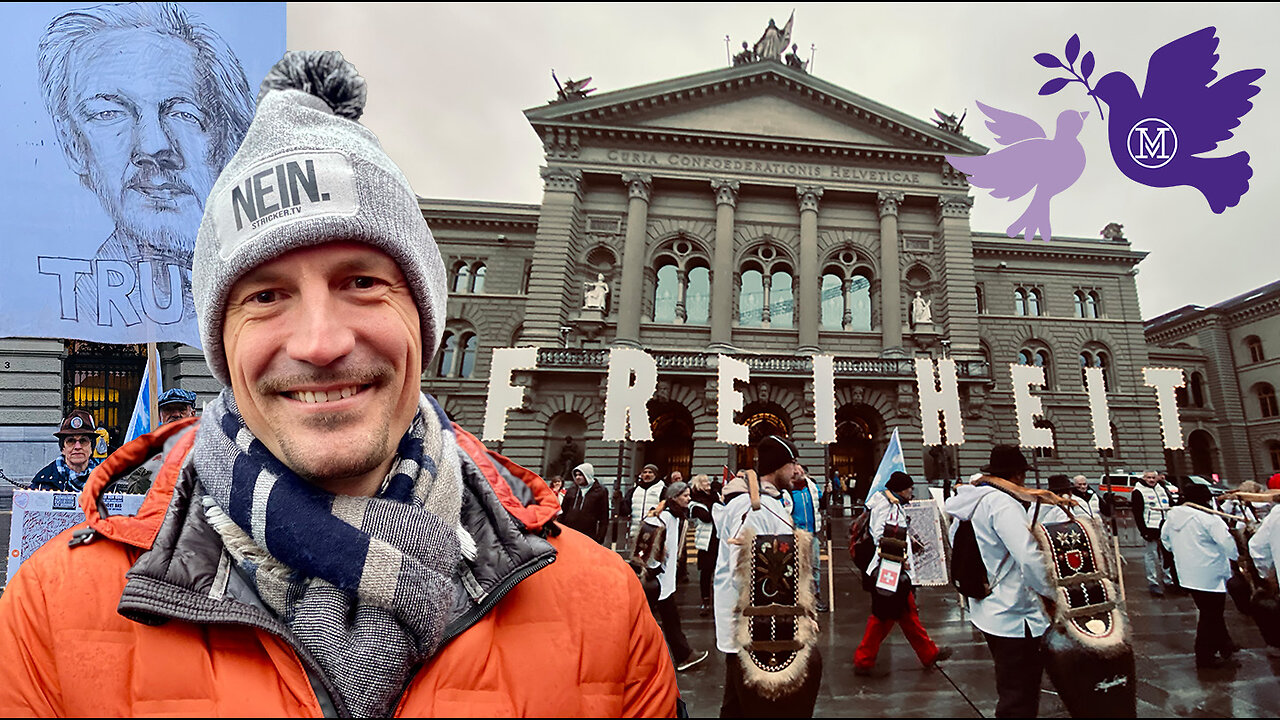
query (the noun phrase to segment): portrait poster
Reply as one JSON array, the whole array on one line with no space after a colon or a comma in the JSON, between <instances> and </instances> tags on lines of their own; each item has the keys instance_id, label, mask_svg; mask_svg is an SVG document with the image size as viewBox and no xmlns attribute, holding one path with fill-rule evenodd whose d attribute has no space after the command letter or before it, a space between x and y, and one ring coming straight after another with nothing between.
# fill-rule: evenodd
<instances>
[{"instance_id":1,"label":"portrait poster","mask_svg":"<svg viewBox=\"0 0 1280 720\"><path fill-rule=\"evenodd\" d=\"M939 504L932 499L912 501L905 506L912 538L911 579L917 586L944 586L950 583L947 546L944 536L943 522Z\"/></svg>"},{"instance_id":2,"label":"portrait poster","mask_svg":"<svg viewBox=\"0 0 1280 720\"><path fill-rule=\"evenodd\" d=\"M19 489L14 491L7 568L6 585L10 582L23 562L48 541L65 530L85 520L85 516L78 503L79 493ZM108 513L114 515L136 515L145 496L140 494L108 494L101 497Z\"/></svg>"},{"instance_id":3,"label":"portrait poster","mask_svg":"<svg viewBox=\"0 0 1280 720\"><path fill-rule=\"evenodd\" d=\"M252 117L261 80L285 50L285 3L37 3L7 5L0 35L0 53L7 69L4 85L12 107L0 131L0 165L6 169L0 194L4 257L0 282L0 337L71 338L110 343L173 341L200 346L190 286L192 252L206 197L220 171L236 150Z\"/></svg>"}]
</instances>

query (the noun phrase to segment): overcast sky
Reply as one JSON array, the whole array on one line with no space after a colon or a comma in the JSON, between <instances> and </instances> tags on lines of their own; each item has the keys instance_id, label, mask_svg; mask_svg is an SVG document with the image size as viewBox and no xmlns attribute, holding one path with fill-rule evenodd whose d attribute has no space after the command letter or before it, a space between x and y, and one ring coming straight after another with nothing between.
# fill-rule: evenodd
<instances>
[{"instance_id":1,"label":"overcast sky","mask_svg":"<svg viewBox=\"0 0 1280 720\"><path fill-rule=\"evenodd\" d=\"M369 101L363 122L375 131L422 197L540 203L542 145L520 111L543 104L555 95L551 69L562 79L590 76L598 94L727 66L725 35L734 47L759 38L771 16L781 26L795 7L794 39L806 60L814 44L814 75L921 119L932 118L934 108L969 113L964 129L974 141L998 149L974 101L1030 116L1051 132L1058 112L1067 108L1092 111L1080 136L1088 157L1083 178L1053 201L1053 234L1095 238L1108 222L1120 222L1135 248L1151 252L1136 278L1146 319L1186 304L1210 305L1278 279L1272 215L1280 193L1279 90L1275 85L1280 56L1274 36L1280 24L1280 7L1228 5L880 4L458 4L438 5L289 3L288 46L292 49L340 49L369 81ZM1150 54L1168 42L1212 24L1218 30L1219 77L1241 69L1265 68L1253 109L1214 156L1248 151L1255 174L1240 205L1216 216L1198 191L1188 187L1153 189L1128 181L1111 162L1104 123L1079 83L1045 98L1036 91L1055 74L1032 61L1038 51L1063 56L1063 47L1073 32L1097 59L1093 80L1116 69L1128 73L1142 89ZM1001 232L1025 209L1028 197L1009 204L975 188L974 231Z\"/></svg>"}]
</instances>

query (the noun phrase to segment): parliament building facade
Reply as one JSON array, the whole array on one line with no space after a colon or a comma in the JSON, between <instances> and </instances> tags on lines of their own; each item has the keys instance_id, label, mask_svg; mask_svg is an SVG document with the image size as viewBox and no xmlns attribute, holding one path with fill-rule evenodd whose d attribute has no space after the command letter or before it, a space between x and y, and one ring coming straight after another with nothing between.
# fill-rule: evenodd
<instances>
[{"instance_id":1,"label":"parliament building facade","mask_svg":"<svg viewBox=\"0 0 1280 720\"><path fill-rule=\"evenodd\" d=\"M524 405L510 413L502 452L543 473L563 472L582 456L603 476L633 475L641 464L713 474L751 462L750 451L716 441L717 353L737 357L752 369L739 422L749 426L752 439L775 432L795 439L812 474L833 470L865 487L896 428L911 472L932 478L968 475L984 464L993 444L1018 443L1009 365L1018 362L1045 366L1042 425L1051 428L1054 446L1035 452L1039 472L1102 473L1080 368L1085 364L1104 367L1116 446L1107 463L1137 469L1164 464L1154 393L1142 383L1148 357L1134 277L1143 256L1121 237L1030 242L970 229L970 188L943 156L986 152L963 134L923 122L778 62L756 62L590 97L564 98L524 113L545 146L544 193L540 206L425 199L420 203L450 271L449 332L424 385L464 427L479 428L484 418L490 350L530 344L539 348L537 369L515 372L514 382L528 387ZM617 345L643 348L658 361L659 387L649 407L653 441L624 444L601 441L608 351ZM913 358L949 356L958 362L965 442L955 451L923 445ZM813 353L835 355L837 440L829 446L814 442Z\"/></svg>"},{"instance_id":2,"label":"parliament building facade","mask_svg":"<svg viewBox=\"0 0 1280 720\"><path fill-rule=\"evenodd\" d=\"M1104 368L1116 447L1106 458L1112 467L1164 466L1154 392L1143 384L1142 368L1150 363L1134 278L1142 257L1122 236L1027 241L971 229L969 186L943 155L984 153L960 131L923 122L777 61L759 61L599 95L572 94L524 113L545 147L544 196L538 205L423 199L420 204L450 271L447 334L422 382L459 424L478 433L483 422L492 349L536 345L538 366L512 379L528 388L523 406L510 412L502 452L541 473L559 473L581 458L594 463L600 476L632 476L645 461L684 472L713 473L751 463L751 451L716 441L717 354L736 356L752 369L740 421L754 438L776 432L795 439L812 474L834 470L866 487L894 429L899 432L909 472L931 478L967 476L984 464L993 444L1018 443L1009 365L1021 362L1045 367L1042 425L1052 429L1053 446L1034 452L1039 473L1102 473L1080 368L1086 364ZM19 468L36 463L33 442L56 454L50 433L63 412L84 398L73 342L4 339L0 358L23 368L0 376L0 446ZM649 405L653 441L620 443L601 441L608 349L619 346L642 347L658 361L658 390ZM949 356L957 361L964 429L959 452L923 445L913 358ZM834 355L837 441L829 446L816 444L811 355ZM196 349L169 345L162 352L166 385L181 384L208 400L218 389ZM133 403L123 385L115 401L126 416ZM131 355L119 361L138 373L142 364Z\"/></svg>"}]
</instances>

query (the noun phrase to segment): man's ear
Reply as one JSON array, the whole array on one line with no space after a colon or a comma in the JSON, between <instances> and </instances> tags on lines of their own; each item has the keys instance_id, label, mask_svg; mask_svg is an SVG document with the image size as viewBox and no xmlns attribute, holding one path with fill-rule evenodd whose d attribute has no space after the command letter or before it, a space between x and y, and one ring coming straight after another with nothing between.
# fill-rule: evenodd
<instances>
[{"instance_id":1,"label":"man's ear","mask_svg":"<svg viewBox=\"0 0 1280 720\"><path fill-rule=\"evenodd\" d=\"M53 122L56 135L69 168L80 177L88 176L88 162L87 153L81 145L80 139L77 131L71 127L69 121L63 117L55 117Z\"/></svg>"}]
</instances>

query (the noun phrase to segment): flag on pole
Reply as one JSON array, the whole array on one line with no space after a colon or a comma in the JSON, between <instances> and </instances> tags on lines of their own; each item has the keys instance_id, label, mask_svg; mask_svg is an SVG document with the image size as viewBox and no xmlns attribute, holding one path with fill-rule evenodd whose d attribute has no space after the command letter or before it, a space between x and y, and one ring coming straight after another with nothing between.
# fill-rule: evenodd
<instances>
[{"instance_id":1,"label":"flag on pole","mask_svg":"<svg viewBox=\"0 0 1280 720\"><path fill-rule=\"evenodd\" d=\"M867 495L868 498L880 491L884 490L891 475L896 471L906 472L905 464L900 442L898 430L895 428L884 455L881 460Z\"/></svg>"},{"instance_id":2,"label":"flag on pole","mask_svg":"<svg viewBox=\"0 0 1280 720\"><path fill-rule=\"evenodd\" d=\"M162 385L161 371L158 363L147 362L144 372L137 398L124 439L126 443L153 430L151 410L151 398L155 396ZM155 384L153 389L152 366L155 365Z\"/></svg>"}]
</instances>

